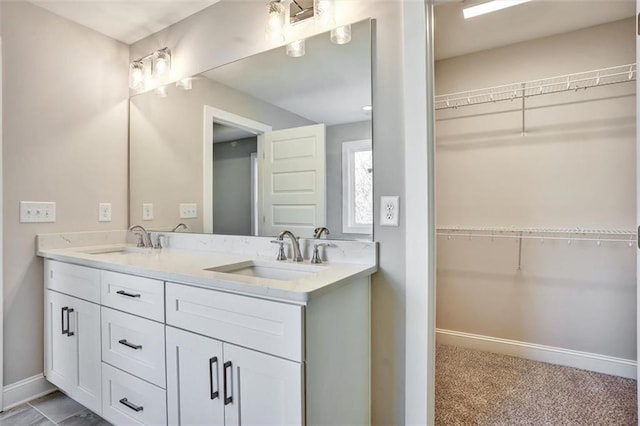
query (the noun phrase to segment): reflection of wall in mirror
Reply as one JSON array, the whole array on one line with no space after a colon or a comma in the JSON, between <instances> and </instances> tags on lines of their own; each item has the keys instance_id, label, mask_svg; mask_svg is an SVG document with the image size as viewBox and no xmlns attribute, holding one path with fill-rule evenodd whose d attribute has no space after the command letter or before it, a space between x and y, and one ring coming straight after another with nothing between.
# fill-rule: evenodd
<instances>
[{"instance_id":1,"label":"reflection of wall in mirror","mask_svg":"<svg viewBox=\"0 0 640 426\"><path fill-rule=\"evenodd\" d=\"M203 163L202 159L203 109L205 104L270 125L275 129L301 126L313 123L306 119L243 93L204 78L193 80L193 89L188 91L167 86L167 97L163 98L151 93L142 94L131 98L130 147L130 224L142 224L151 229L169 229L179 222L185 222L192 232L202 232L202 201ZM179 203L198 203L198 219L179 219ZM142 203L152 203L154 207L154 220L142 222Z\"/></svg>"},{"instance_id":2,"label":"reflection of wall in mirror","mask_svg":"<svg viewBox=\"0 0 640 426\"><path fill-rule=\"evenodd\" d=\"M237 235L251 235L252 207L251 188L252 190L251 173L252 162L251 154L257 152L257 138L253 137L234 141L215 143L213 147L213 230L214 234Z\"/></svg>"}]
</instances>

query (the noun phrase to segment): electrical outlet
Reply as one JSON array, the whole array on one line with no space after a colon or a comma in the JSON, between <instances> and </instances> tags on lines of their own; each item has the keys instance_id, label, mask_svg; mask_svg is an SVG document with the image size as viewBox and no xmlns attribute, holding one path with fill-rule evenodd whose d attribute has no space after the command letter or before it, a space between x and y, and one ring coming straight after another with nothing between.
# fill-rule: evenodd
<instances>
[{"instance_id":1,"label":"electrical outlet","mask_svg":"<svg viewBox=\"0 0 640 426\"><path fill-rule=\"evenodd\" d=\"M20 201L20 223L51 223L56 222L56 202L42 202Z\"/></svg>"},{"instance_id":2,"label":"electrical outlet","mask_svg":"<svg viewBox=\"0 0 640 426\"><path fill-rule=\"evenodd\" d=\"M179 207L180 207L180 218L182 219L186 219L197 218L197 204L195 203L181 203Z\"/></svg>"},{"instance_id":3,"label":"electrical outlet","mask_svg":"<svg viewBox=\"0 0 640 426\"><path fill-rule=\"evenodd\" d=\"M108 222L112 221L112 204L110 203L99 203L99 214L98 218L99 222Z\"/></svg>"},{"instance_id":4,"label":"electrical outlet","mask_svg":"<svg viewBox=\"0 0 640 426\"><path fill-rule=\"evenodd\" d=\"M399 226L399 196L381 196L380 225L383 226Z\"/></svg>"},{"instance_id":5,"label":"electrical outlet","mask_svg":"<svg viewBox=\"0 0 640 426\"><path fill-rule=\"evenodd\" d=\"M142 206L142 219L145 221L153 220L154 216L153 211L153 204L151 203L143 203Z\"/></svg>"}]
</instances>

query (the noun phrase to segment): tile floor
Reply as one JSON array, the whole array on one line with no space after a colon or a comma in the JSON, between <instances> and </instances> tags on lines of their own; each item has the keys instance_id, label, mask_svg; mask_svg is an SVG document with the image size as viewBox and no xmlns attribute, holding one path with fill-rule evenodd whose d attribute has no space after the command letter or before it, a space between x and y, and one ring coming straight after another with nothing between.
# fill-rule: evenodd
<instances>
[{"instance_id":1,"label":"tile floor","mask_svg":"<svg viewBox=\"0 0 640 426\"><path fill-rule=\"evenodd\" d=\"M67 426L110 426L110 423L100 417L57 390L53 393L21 405L0 413L0 426L50 426L54 425Z\"/></svg>"}]
</instances>

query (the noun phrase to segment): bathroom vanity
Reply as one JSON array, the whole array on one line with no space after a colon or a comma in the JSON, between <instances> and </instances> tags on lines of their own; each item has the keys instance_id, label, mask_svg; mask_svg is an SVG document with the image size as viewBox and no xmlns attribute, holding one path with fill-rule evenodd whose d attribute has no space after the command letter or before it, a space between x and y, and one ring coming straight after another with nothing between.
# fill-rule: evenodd
<instances>
[{"instance_id":1,"label":"bathroom vanity","mask_svg":"<svg viewBox=\"0 0 640 426\"><path fill-rule=\"evenodd\" d=\"M45 258L45 378L70 396L114 424L225 424L370 424L370 337L369 276L376 271L376 243L334 241L324 254L325 262L319 265L275 260L277 249L267 238L206 235L171 235L166 238L166 247L160 250L138 249L100 233L39 236L39 255Z\"/></svg>"}]
</instances>

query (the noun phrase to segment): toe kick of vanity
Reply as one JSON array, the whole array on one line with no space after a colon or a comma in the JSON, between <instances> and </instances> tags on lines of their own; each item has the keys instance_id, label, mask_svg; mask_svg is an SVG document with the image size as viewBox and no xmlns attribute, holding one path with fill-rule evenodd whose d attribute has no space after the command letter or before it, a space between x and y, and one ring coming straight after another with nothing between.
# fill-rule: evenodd
<instances>
[{"instance_id":1,"label":"toe kick of vanity","mask_svg":"<svg viewBox=\"0 0 640 426\"><path fill-rule=\"evenodd\" d=\"M370 424L370 370L369 276L356 275L344 283L304 302L268 299L251 294L221 291L187 283L131 274L45 258L45 377L68 395L114 424L169 425L190 425L203 424L226 425L245 424Z\"/></svg>"}]
</instances>

